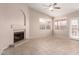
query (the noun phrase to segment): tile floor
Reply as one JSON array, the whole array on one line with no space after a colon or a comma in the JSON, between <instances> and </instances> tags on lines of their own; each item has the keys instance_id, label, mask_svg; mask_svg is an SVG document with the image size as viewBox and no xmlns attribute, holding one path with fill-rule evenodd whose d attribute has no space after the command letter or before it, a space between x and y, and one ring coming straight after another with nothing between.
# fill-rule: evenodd
<instances>
[{"instance_id":1,"label":"tile floor","mask_svg":"<svg viewBox=\"0 0 79 59\"><path fill-rule=\"evenodd\" d=\"M48 37L36 39L31 39L27 42L21 45L16 47L12 47L7 49L3 51L2 55L78 55L79 53L79 41L75 40L69 39L66 37L60 37L54 36L50 36Z\"/></svg>"}]
</instances>

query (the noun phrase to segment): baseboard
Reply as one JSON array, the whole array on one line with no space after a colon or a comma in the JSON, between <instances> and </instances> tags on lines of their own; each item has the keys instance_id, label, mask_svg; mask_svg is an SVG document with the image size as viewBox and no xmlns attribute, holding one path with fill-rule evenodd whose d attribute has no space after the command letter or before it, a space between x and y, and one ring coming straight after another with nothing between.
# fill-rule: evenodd
<instances>
[{"instance_id":1,"label":"baseboard","mask_svg":"<svg viewBox=\"0 0 79 59\"><path fill-rule=\"evenodd\" d=\"M21 45L29 41L28 39L24 39L24 40L19 41L13 44L9 45L9 47L16 47Z\"/></svg>"},{"instance_id":2,"label":"baseboard","mask_svg":"<svg viewBox=\"0 0 79 59\"><path fill-rule=\"evenodd\" d=\"M0 51L0 56L3 52L3 51L9 47L9 46L10 45L6 46L2 49Z\"/></svg>"},{"instance_id":3,"label":"baseboard","mask_svg":"<svg viewBox=\"0 0 79 59\"><path fill-rule=\"evenodd\" d=\"M27 40L24 40L20 41L14 44L14 48L15 47L19 46L27 42Z\"/></svg>"},{"instance_id":4,"label":"baseboard","mask_svg":"<svg viewBox=\"0 0 79 59\"><path fill-rule=\"evenodd\" d=\"M3 50L0 50L0 56L2 54Z\"/></svg>"}]
</instances>

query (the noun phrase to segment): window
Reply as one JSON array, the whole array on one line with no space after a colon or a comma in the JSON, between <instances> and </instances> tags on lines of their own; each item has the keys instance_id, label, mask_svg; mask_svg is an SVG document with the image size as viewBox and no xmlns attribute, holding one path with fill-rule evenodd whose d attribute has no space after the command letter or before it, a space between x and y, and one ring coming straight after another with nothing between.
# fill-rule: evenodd
<instances>
[{"instance_id":1,"label":"window","mask_svg":"<svg viewBox=\"0 0 79 59\"><path fill-rule=\"evenodd\" d=\"M40 26L40 30L50 30L51 28L51 20L49 19L40 18L39 20Z\"/></svg>"},{"instance_id":2,"label":"window","mask_svg":"<svg viewBox=\"0 0 79 59\"><path fill-rule=\"evenodd\" d=\"M64 30L67 24L67 21L64 19L58 19L60 20L55 20L54 23L55 30L60 30L58 31Z\"/></svg>"}]
</instances>

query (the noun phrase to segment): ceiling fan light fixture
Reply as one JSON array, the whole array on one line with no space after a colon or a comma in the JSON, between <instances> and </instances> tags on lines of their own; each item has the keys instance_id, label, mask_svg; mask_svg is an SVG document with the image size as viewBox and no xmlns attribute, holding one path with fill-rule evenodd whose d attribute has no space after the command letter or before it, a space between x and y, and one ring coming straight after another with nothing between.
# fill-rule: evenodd
<instances>
[{"instance_id":1,"label":"ceiling fan light fixture","mask_svg":"<svg viewBox=\"0 0 79 59\"><path fill-rule=\"evenodd\" d=\"M62 9L56 5L58 4L56 3L52 4L51 4L48 6L49 8L48 7L49 11L52 11L56 9Z\"/></svg>"},{"instance_id":2,"label":"ceiling fan light fixture","mask_svg":"<svg viewBox=\"0 0 79 59\"><path fill-rule=\"evenodd\" d=\"M53 11L53 7L51 5L49 8L49 11Z\"/></svg>"}]
</instances>

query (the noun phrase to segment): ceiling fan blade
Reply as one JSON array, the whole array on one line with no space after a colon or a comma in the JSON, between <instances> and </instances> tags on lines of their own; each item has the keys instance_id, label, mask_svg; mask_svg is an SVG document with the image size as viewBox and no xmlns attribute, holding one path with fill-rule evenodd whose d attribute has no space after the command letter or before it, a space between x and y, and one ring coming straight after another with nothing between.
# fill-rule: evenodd
<instances>
[{"instance_id":1,"label":"ceiling fan blade","mask_svg":"<svg viewBox=\"0 0 79 59\"><path fill-rule=\"evenodd\" d=\"M51 10L49 11L53 11L55 10Z\"/></svg>"},{"instance_id":2,"label":"ceiling fan blade","mask_svg":"<svg viewBox=\"0 0 79 59\"><path fill-rule=\"evenodd\" d=\"M51 7L52 5L51 4L47 7Z\"/></svg>"},{"instance_id":3,"label":"ceiling fan blade","mask_svg":"<svg viewBox=\"0 0 79 59\"><path fill-rule=\"evenodd\" d=\"M58 4L56 3L53 4L54 6Z\"/></svg>"},{"instance_id":4,"label":"ceiling fan blade","mask_svg":"<svg viewBox=\"0 0 79 59\"><path fill-rule=\"evenodd\" d=\"M56 9L62 9L59 7L53 7Z\"/></svg>"}]
</instances>

